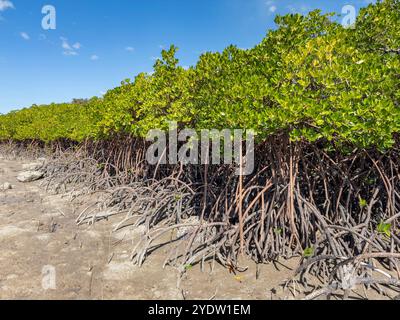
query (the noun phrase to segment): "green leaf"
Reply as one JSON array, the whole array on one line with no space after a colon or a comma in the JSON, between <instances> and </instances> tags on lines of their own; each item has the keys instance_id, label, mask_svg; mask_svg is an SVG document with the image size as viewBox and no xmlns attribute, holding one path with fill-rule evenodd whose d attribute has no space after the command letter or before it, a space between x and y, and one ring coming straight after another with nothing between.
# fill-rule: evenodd
<instances>
[{"instance_id":1,"label":"green leaf","mask_svg":"<svg viewBox=\"0 0 400 320\"><path fill-rule=\"evenodd\" d=\"M185 265L185 270L189 271L190 270L194 267L190 264L186 264L188 265Z\"/></svg>"},{"instance_id":2,"label":"green leaf","mask_svg":"<svg viewBox=\"0 0 400 320\"><path fill-rule=\"evenodd\" d=\"M310 247L308 247L304 250L303 255L304 258L309 258L313 256L314 254L314 248Z\"/></svg>"},{"instance_id":3,"label":"green leaf","mask_svg":"<svg viewBox=\"0 0 400 320\"><path fill-rule=\"evenodd\" d=\"M391 237L391 229L392 225L389 223L385 223L382 221L381 221L377 228L377 231L382 234L386 235L387 237Z\"/></svg>"},{"instance_id":4,"label":"green leaf","mask_svg":"<svg viewBox=\"0 0 400 320\"><path fill-rule=\"evenodd\" d=\"M368 204L366 200L364 199L360 199L359 204L360 208L362 209L366 207L367 207Z\"/></svg>"}]
</instances>

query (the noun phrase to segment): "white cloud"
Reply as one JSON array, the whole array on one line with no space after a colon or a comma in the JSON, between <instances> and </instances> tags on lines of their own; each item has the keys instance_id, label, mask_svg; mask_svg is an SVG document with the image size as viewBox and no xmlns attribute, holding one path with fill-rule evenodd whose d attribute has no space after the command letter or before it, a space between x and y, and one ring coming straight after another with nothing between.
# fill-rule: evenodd
<instances>
[{"instance_id":1,"label":"white cloud","mask_svg":"<svg viewBox=\"0 0 400 320\"><path fill-rule=\"evenodd\" d=\"M278 8L274 5L273 5L269 7L269 11L272 13L274 13L277 9Z\"/></svg>"},{"instance_id":2,"label":"white cloud","mask_svg":"<svg viewBox=\"0 0 400 320\"><path fill-rule=\"evenodd\" d=\"M275 5L275 1L271 0L270 1L266 1L265 3L268 8L269 13L275 13L277 9L277 6Z\"/></svg>"},{"instance_id":3,"label":"white cloud","mask_svg":"<svg viewBox=\"0 0 400 320\"><path fill-rule=\"evenodd\" d=\"M292 13L298 13L305 14L313 9L310 6L303 4L298 6L292 5L288 5L286 8Z\"/></svg>"},{"instance_id":4,"label":"white cloud","mask_svg":"<svg viewBox=\"0 0 400 320\"><path fill-rule=\"evenodd\" d=\"M63 54L67 56L76 56L79 54L75 51L64 51Z\"/></svg>"},{"instance_id":5,"label":"white cloud","mask_svg":"<svg viewBox=\"0 0 400 320\"><path fill-rule=\"evenodd\" d=\"M62 48L66 50L70 50L71 51L72 49L68 42L66 38L61 37L60 40L61 38L62 44Z\"/></svg>"},{"instance_id":6,"label":"white cloud","mask_svg":"<svg viewBox=\"0 0 400 320\"><path fill-rule=\"evenodd\" d=\"M129 46L124 49L129 52L134 52L135 50L135 48Z\"/></svg>"},{"instance_id":7,"label":"white cloud","mask_svg":"<svg viewBox=\"0 0 400 320\"><path fill-rule=\"evenodd\" d=\"M68 39L64 38L65 37L60 37L60 39L62 42L61 46L64 51L63 52L64 55L70 56L74 56L78 55L78 53L77 51L83 46L78 42L74 43L72 46L69 44Z\"/></svg>"},{"instance_id":8,"label":"white cloud","mask_svg":"<svg viewBox=\"0 0 400 320\"><path fill-rule=\"evenodd\" d=\"M99 56L95 55L93 55L89 58L93 61L95 61L99 59Z\"/></svg>"},{"instance_id":9,"label":"white cloud","mask_svg":"<svg viewBox=\"0 0 400 320\"><path fill-rule=\"evenodd\" d=\"M30 36L25 32L21 32L20 35L24 40L30 40Z\"/></svg>"},{"instance_id":10,"label":"white cloud","mask_svg":"<svg viewBox=\"0 0 400 320\"><path fill-rule=\"evenodd\" d=\"M0 11L4 11L8 9L13 9L15 8L12 2L8 0L0 0Z\"/></svg>"}]
</instances>

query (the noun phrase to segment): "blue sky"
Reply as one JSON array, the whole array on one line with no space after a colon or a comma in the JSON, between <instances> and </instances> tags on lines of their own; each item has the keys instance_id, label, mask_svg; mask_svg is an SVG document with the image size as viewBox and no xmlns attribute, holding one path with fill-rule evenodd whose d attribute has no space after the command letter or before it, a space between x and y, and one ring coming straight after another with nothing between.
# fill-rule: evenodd
<instances>
[{"instance_id":1,"label":"blue sky","mask_svg":"<svg viewBox=\"0 0 400 320\"><path fill-rule=\"evenodd\" d=\"M249 48L260 42L270 28L274 28L274 15L295 12L305 12L318 8L326 12L341 12L343 5L352 5L357 9L373 1L367 0L330 1L304 0L277 0L273 1L263 0L117 0L113 1L95 0L0 0L0 114L35 104L70 101L74 98L88 98L100 95L109 89L118 86L123 79L132 78L141 71L150 72L154 63L154 59L158 57L162 48L174 44L180 48L179 55L182 67L195 64L200 54L205 51L219 51L231 44L244 48ZM57 30L43 30L41 24L44 16L41 11L44 5L52 5L56 8Z\"/></svg>"}]
</instances>

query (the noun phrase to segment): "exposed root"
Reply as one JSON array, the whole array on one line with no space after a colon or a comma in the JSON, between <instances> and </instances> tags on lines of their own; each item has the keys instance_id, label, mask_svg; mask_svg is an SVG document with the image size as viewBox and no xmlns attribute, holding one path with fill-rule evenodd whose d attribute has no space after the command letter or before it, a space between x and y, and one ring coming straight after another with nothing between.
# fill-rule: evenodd
<instances>
[{"instance_id":1,"label":"exposed root","mask_svg":"<svg viewBox=\"0 0 400 320\"><path fill-rule=\"evenodd\" d=\"M138 148L124 146L96 146L86 145L63 152L46 164L46 178L43 182L46 189L69 194L74 201L83 195L96 195L97 203L81 212L77 220L77 224L92 223L117 215L121 215L120 223L114 228L114 232L131 226L144 228L144 234L132 249L132 261L141 267L149 255L158 248L167 246L171 249L163 265L176 267L181 277L189 266L209 260L216 261L235 272L244 271L237 262L241 251L258 263L267 263L281 258L302 257L302 261L294 277L307 290L310 275L326 285L306 298L313 299L323 295L332 295L339 290L347 291L360 284L367 288L400 288L398 280L389 274L396 273L400 279L399 260L400 240L398 236L400 213L400 159L396 148L384 155L374 151L356 150L346 155L336 152L327 153L315 145L289 142L286 137L273 137L257 147L256 170L253 175L241 179L234 175L234 166L146 166L144 159L144 144L133 142ZM381 264L386 271L375 268L371 261ZM380 274L384 280L371 276L371 272Z\"/></svg>"}]
</instances>

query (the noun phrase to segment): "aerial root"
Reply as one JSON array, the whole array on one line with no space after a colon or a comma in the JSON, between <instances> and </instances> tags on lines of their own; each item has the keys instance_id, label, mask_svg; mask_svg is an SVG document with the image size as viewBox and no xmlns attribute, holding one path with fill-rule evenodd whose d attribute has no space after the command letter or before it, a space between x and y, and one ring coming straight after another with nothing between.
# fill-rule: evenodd
<instances>
[{"instance_id":1,"label":"aerial root","mask_svg":"<svg viewBox=\"0 0 400 320\"><path fill-rule=\"evenodd\" d=\"M241 251L257 263L266 263L283 258L301 257L300 265L293 278L303 287L303 293L309 288L308 284L315 279L324 284L321 290L308 298L350 289L343 282L381 290L383 286L395 288L399 285L392 274L400 278L399 259L400 240L395 231L399 229L400 212L400 158L396 151L383 155L356 150L347 156L337 153L329 154L310 144L286 144L273 140L258 146L257 154L264 155L256 159L255 173L241 180L234 174L234 166L210 166L206 174L202 166L145 166L140 158L129 157L135 161L128 170L113 160L112 154L100 149L102 156L93 151L81 150L68 152L46 162L44 187L55 192L68 192L74 202L82 196L95 197L94 203L79 214L77 224L93 223L114 216L119 220L113 231L117 232L130 227L142 227L144 233L132 250L132 261L141 267L151 253L162 247L167 247L169 251L163 265L176 267L181 277L195 264L203 266L207 260L213 265L218 262L234 273L245 270L238 262ZM387 282L377 279L371 272L385 277ZM372 261L382 267L373 267Z\"/></svg>"}]
</instances>

